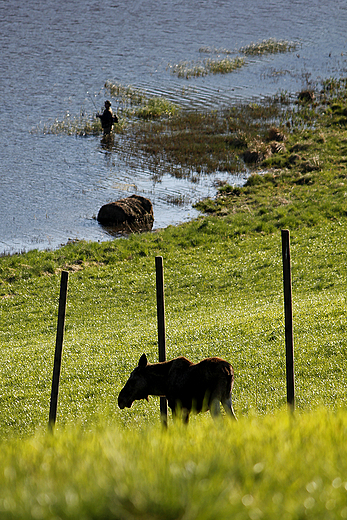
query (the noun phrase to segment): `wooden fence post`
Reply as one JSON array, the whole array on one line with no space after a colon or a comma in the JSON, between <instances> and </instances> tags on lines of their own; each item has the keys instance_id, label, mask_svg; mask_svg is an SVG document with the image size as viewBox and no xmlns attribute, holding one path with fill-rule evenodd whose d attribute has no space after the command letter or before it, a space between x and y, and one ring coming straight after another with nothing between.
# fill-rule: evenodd
<instances>
[{"instance_id":1,"label":"wooden fence post","mask_svg":"<svg viewBox=\"0 0 347 520\"><path fill-rule=\"evenodd\" d=\"M284 293L285 330L286 360L286 371L287 393L287 403L294 412L295 402L294 368L293 328L292 307L291 269L290 258L290 245L289 230L281 230L282 240L283 279Z\"/></svg>"},{"instance_id":2,"label":"wooden fence post","mask_svg":"<svg viewBox=\"0 0 347 520\"><path fill-rule=\"evenodd\" d=\"M163 258L160 256L155 257L156 273L156 284L157 306L158 339L159 361L160 362L166 361L166 350L165 327L165 315L164 292ZM161 419L163 426L167 427L167 401L165 397L160 397L160 413Z\"/></svg>"},{"instance_id":3,"label":"wooden fence post","mask_svg":"<svg viewBox=\"0 0 347 520\"><path fill-rule=\"evenodd\" d=\"M49 427L52 432L56 421L59 386L61 364L63 340L64 333L65 315L67 295L68 277L68 271L62 271L61 276L60 292L58 314L58 319L54 363L51 394L49 418Z\"/></svg>"}]
</instances>

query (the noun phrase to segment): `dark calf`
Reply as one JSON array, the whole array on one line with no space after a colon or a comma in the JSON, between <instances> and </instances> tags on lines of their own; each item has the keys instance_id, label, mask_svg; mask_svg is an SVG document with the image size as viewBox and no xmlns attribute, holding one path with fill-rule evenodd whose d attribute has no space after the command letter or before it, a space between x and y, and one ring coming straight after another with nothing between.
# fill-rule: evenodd
<instances>
[{"instance_id":1,"label":"dark calf","mask_svg":"<svg viewBox=\"0 0 347 520\"><path fill-rule=\"evenodd\" d=\"M118 397L118 404L120 408L130 407L135 400L146 399L151 395L166 397L174 416L181 410L184 423L188 423L191 410L197 413L210 410L212 417L218 416L220 412L220 404L221 402L227 414L236 419L232 405L232 390L234 379L234 372L232 366L226 361L216 357L205 359L198 363L193 363L184 357L179 357L167 362L149 364L147 358L144 353L140 359L138 365L132 372L127 382Z\"/></svg>"}]
</instances>

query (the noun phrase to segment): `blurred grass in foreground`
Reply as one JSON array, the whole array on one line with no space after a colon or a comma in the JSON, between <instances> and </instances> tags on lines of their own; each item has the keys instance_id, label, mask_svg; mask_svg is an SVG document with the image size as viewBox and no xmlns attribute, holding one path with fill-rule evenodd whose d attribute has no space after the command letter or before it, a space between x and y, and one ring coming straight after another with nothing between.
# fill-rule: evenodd
<instances>
[{"instance_id":1,"label":"blurred grass in foreground","mask_svg":"<svg viewBox=\"0 0 347 520\"><path fill-rule=\"evenodd\" d=\"M56 432L54 436L40 434L24 441L11 441L0 453L0 515L2 519L134 519L179 519L220 520L233 518L257 520L263 518L269 520L302 518L323 519L347 518L347 445L345 441L347 433L347 412L332 413L322 410L310 413L292 415L278 412L273 416L242 419L236 424L226 420L215 424L207 420L186 429L178 425L164 432L159 426L145 428L140 431L101 427L84 433L78 427Z\"/></svg>"}]
</instances>

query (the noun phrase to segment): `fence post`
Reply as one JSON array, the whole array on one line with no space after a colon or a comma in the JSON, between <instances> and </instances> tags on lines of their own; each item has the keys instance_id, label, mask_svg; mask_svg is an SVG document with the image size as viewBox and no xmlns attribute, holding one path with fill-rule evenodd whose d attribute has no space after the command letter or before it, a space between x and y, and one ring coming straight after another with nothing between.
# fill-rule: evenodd
<instances>
[{"instance_id":1,"label":"fence post","mask_svg":"<svg viewBox=\"0 0 347 520\"><path fill-rule=\"evenodd\" d=\"M289 230L281 230L282 240L283 279L284 293L285 330L286 360L286 371L287 393L287 402L290 408L294 411L295 403L294 367L293 329L292 306L291 270L290 257L290 245Z\"/></svg>"},{"instance_id":2,"label":"fence post","mask_svg":"<svg viewBox=\"0 0 347 520\"><path fill-rule=\"evenodd\" d=\"M62 271L61 276L60 292L58 313L58 317L55 352L52 382L49 417L49 428L52 432L56 421L60 374L63 342L65 318L66 303L67 297L68 275L68 271Z\"/></svg>"},{"instance_id":3,"label":"fence post","mask_svg":"<svg viewBox=\"0 0 347 520\"><path fill-rule=\"evenodd\" d=\"M158 339L159 361L160 362L166 361L166 351L165 328L165 315L164 292L163 258L160 256L155 257L156 273L156 284L157 306ZM160 397L160 413L161 419L163 426L167 427L167 401L165 397Z\"/></svg>"}]
</instances>

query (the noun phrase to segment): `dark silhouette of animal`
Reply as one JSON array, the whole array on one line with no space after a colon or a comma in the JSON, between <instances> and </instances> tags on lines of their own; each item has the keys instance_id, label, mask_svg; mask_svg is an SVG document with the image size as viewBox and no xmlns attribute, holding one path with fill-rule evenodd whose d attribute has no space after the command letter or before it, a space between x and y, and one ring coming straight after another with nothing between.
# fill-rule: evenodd
<instances>
[{"instance_id":1,"label":"dark silhouette of animal","mask_svg":"<svg viewBox=\"0 0 347 520\"><path fill-rule=\"evenodd\" d=\"M227 414L235 419L232 403L232 390L234 379L234 372L232 366L226 361L217 357L207 358L195 364L184 357L179 357L169 361L154 363L149 363L145 354L140 357L138 365L133 371L118 397L118 404L121 409L130 408L135 400L148 399L149 395L166 397L174 417L181 411L183 422L188 423L191 410L196 413L209 410L213 418L220 414L220 404L221 402Z\"/></svg>"}]
</instances>

